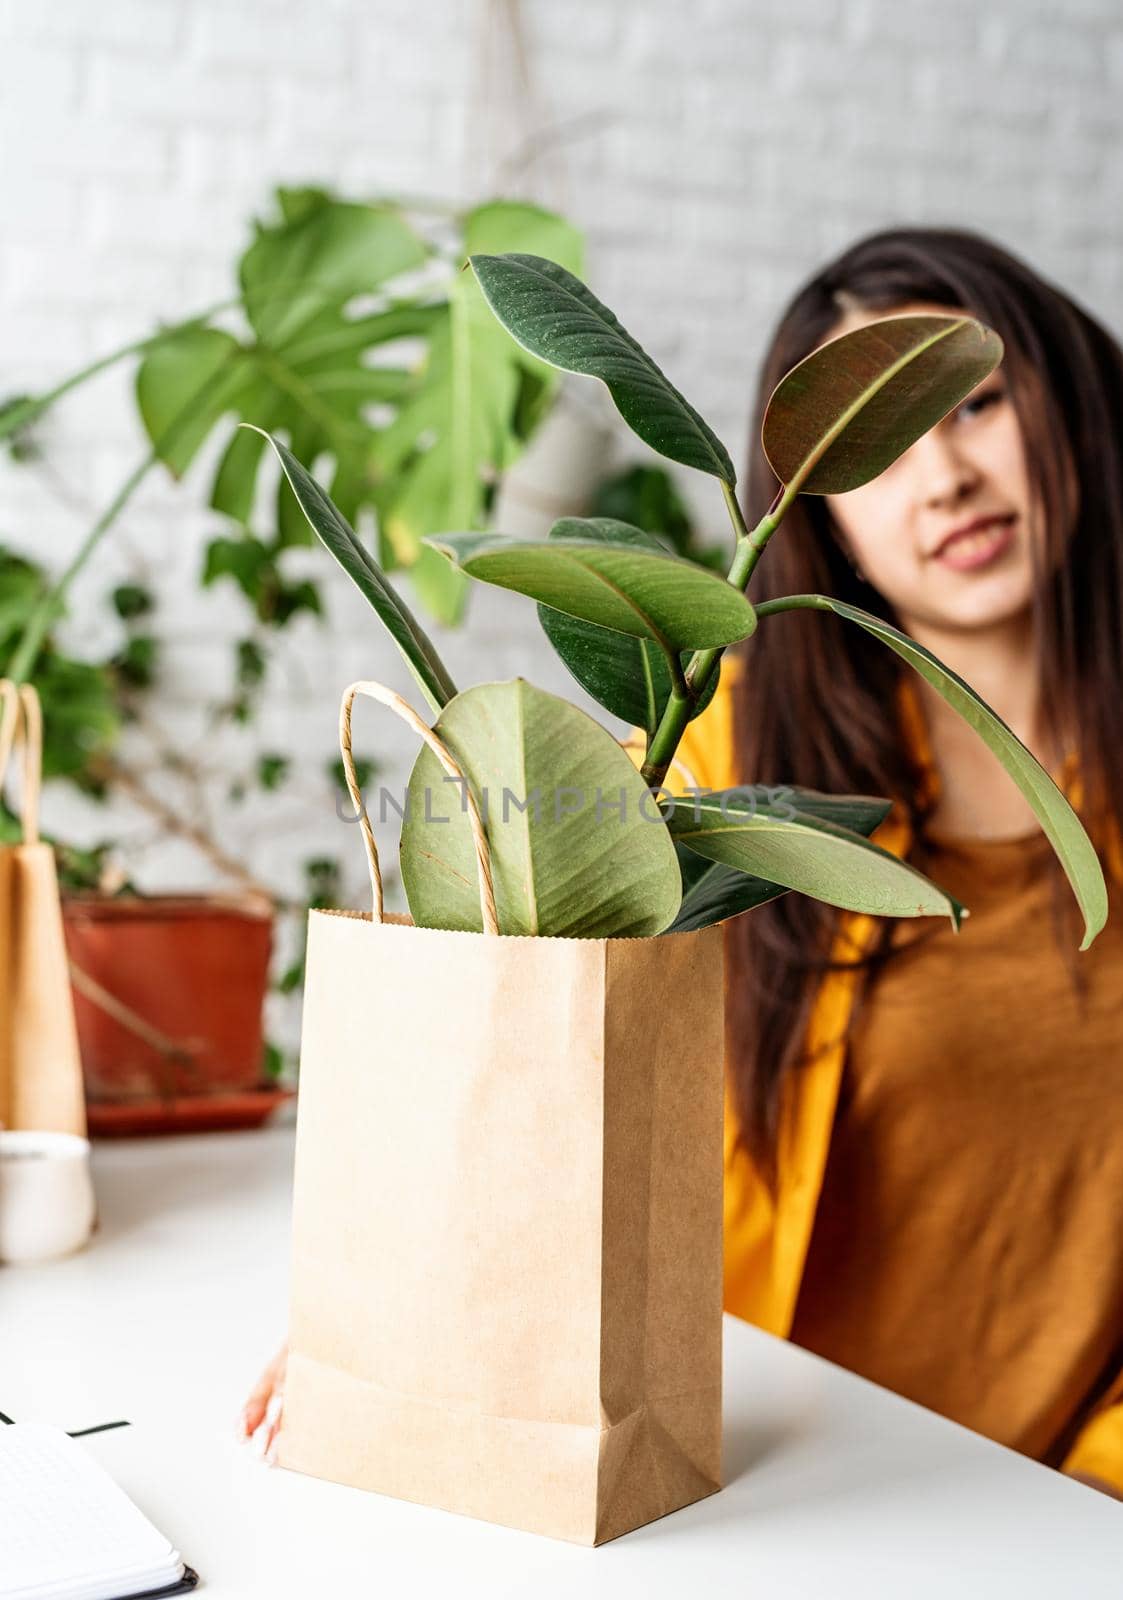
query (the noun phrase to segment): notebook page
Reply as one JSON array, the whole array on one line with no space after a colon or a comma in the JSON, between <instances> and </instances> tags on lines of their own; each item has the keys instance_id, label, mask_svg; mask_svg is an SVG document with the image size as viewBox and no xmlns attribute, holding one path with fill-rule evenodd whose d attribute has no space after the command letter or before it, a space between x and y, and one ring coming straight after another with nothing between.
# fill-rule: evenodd
<instances>
[{"instance_id":1,"label":"notebook page","mask_svg":"<svg viewBox=\"0 0 1123 1600\"><path fill-rule=\"evenodd\" d=\"M183 1565L178 1553L151 1524L78 1441L72 1440L59 1428L38 1422L0 1426L0 1600L113 1600L119 1596L170 1585L182 1575Z\"/></svg>"}]
</instances>

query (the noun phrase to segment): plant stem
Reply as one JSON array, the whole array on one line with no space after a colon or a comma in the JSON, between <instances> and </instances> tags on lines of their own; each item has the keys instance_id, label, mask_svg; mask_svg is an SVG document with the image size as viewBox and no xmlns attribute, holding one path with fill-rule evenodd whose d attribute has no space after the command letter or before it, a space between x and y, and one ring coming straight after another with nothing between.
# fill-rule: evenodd
<instances>
[{"instance_id":1,"label":"plant stem","mask_svg":"<svg viewBox=\"0 0 1123 1600\"><path fill-rule=\"evenodd\" d=\"M671 678L673 696L679 697L690 703L690 691L678 653L672 650L665 650L664 652Z\"/></svg>"},{"instance_id":2,"label":"plant stem","mask_svg":"<svg viewBox=\"0 0 1123 1600\"><path fill-rule=\"evenodd\" d=\"M694 651L686 672L688 694L686 699L672 695L651 741L641 775L650 787L658 787L663 783L695 706L705 694L725 647ZM738 538L734 556L726 580L743 592L769 539L775 531L795 495L793 489L781 487L768 511L752 530L748 530L732 486L723 481L722 488Z\"/></svg>"},{"instance_id":3,"label":"plant stem","mask_svg":"<svg viewBox=\"0 0 1123 1600\"><path fill-rule=\"evenodd\" d=\"M742 539L749 536L749 532L735 492L735 488L725 480L721 480L722 491L734 530L738 546Z\"/></svg>"},{"instance_id":4,"label":"plant stem","mask_svg":"<svg viewBox=\"0 0 1123 1600\"><path fill-rule=\"evenodd\" d=\"M787 595L764 603L756 607L758 618L787 611L803 609L815 609L832 612L834 608L827 597L815 594Z\"/></svg>"},{"instance_id":5,"label":"plant stem","mask_svg":"<svg viewBox=\"0 0 1123 1600\"><path fill-rule=\"evenodd\" d=\"M242 863L225 852L205 830L191 822L149 789L139 774L123 763L110 759L105 770L105 776L159 822L163 830L190 843L222 874L236 881L246 890L262 896L277 905L281 898L266 884L257 879Z\"/></svg>"},{"instance_id":6,"label":"plant stem","mask_svg":"<svg viewBox=\"0 0 1123 1600\"><path fill-rule=\"evenodd\" d=\"M26 679L32 670L40 648L50 628L59 615L68 589L106 533L114 523L145 476L164 456L183 428L199 411L224 378L230 361L229 356L179 410L145 457L133 470L90 530L73 559L33 612L26 625L5 674L18 684Z\"/></svg>"},{"instance_id":7,"label":"plant stem","mask_svg":"<svg viewBox=\"0 0 1123 1600\"><path fill-rule=\"evenodd\" d=\"M154 449L133 470L90 530L68 567L43 598L28 620L14 654L6 669L6 675L18 684L24 681L30 673L48 631L60 613L67 589L148 472L159 458Z\"/></svg>"},{"instance_id":8,"label":"plant stem","mask_svg":"<svg viewBox=\"0 0 1123 1600\"><path fill-rule=\"evenodd\" d=\"M743 549L739 548L729 575L729 580L744 591L769 540L779 525L796 495L796 490L781 486L767 512L750 532L745 532Z\"/></svg>"},{"instance_id":9,"label":"plant stem","mask_svg":"<svg viewBox=\"0 0 1123 1600\"><path fill-rule=\"evenodd\" d=\"M33 396L13 405L0 415L0 440L33 423L66 394L129 356L143 354L167 340L181 335L185 330L207 322L214 316L241 303L238 296L217 303L183 322L162 329L156 333L129 343L87 365L42 395Z\"/></svg>"},{"instance_id":10,"label":"plant stem","mask_svg":"<svg viewBox=\"0 0 1123 1600\"><path fill-rule=\"evenodd\" d=\"M295 277L291 279L275 279L257 288L226 298L179 322L160 329L156 333L134 340L85 366L42 395L26 397L0 411L0 440L7 438L35 421L68 393L127 357L134 355L142 355L193 328L206 326L217 315L240 307L249 320L251 308L287 293L297 286L307 289L308 285ZM325 298L333 292L330 288L324 288ZM407 300L403 303L408 307L413 303Z\"/></svg>"},{"instance_id":11,"label":"plant stem","mask_svg":"<svg viewBox=\"0 0 1123 1600\"><path fill-rule=\"evenodd\" d=\"M691 695L684 696L673 692L665 708L659 724L652 738L640 775L649 788L657 788L662 785L674 757L675 752L688 724L695 702Z\"/></svg>"}]
</instances>

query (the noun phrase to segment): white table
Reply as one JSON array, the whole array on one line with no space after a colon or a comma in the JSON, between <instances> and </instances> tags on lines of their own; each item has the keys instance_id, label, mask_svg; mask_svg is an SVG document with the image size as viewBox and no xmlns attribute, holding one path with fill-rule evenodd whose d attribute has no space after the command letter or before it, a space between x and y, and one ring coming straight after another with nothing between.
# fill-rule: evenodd
<instances>
[{"instance_id":1,"label":"white table","mask_svg":"<svg viewBox=\"0 0 1123 1600\"><path fill-rule=\"evenodd\" d=\"M0 1269L0 1409L19 1419L53 1420L70 1429L125 1416L134 1426L87 1440L87 1445L199 1571L208 1600L345 1600L364 1594L416 1600L466 1596L626 1600L704 1594L818 1600L949 1600L1116 1595L1123 1580L1123 1506L731 1318L726 1319L726 1482L723 1492L598 1549L588 1550L263 1467L233 1436L233 1422L248 1385L285 1327L292 1129L100 1145L94 1158L102 1228L86 1253L49 1267Z\"/></svg>"}]
</instances>

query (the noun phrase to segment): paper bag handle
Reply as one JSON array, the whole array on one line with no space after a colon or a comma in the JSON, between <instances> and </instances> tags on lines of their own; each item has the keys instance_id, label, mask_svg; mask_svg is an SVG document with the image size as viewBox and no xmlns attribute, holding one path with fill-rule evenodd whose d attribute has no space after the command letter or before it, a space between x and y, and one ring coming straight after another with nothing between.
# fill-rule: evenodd
<instances>
[{"instance_id":1,"label":"paper bag handle","mask_svg":"<svg viewBox=\"0 0 1123 1600\"><path fill-rule=\"evenodd\" d=\"M42 769L42 717L39 696L31 684L16 685L12 680L4 679L0 681L2 704L0 711L0 794L2 790L9 764L22 738L23 752L23 778L20 816L23 841L27 845L39 842L39 804Z\"/></svg>"},{"instance_id":2,"label":"paper bag handle","mask_svg":"<svg viewBox=\"0 0 1123 1600\"><path fill-rule=\"evenodd\" d=\"M351 684L344 692L340 710L339 735L341 755L347 788L359 820L368 864L373 898L373 920L380 923L384 920L383 887L376 844L357 780L352 752L351 725L353 703L357 695L367 696L392 710L411 727L432 751L447 774L460 782L466 803L476 857L481 910L484 932L490 935L499 935L489 846L476 801L465 775L446 747L408 702L389 688L375 681L363 680Z\"/></svg>"}]
</instances>

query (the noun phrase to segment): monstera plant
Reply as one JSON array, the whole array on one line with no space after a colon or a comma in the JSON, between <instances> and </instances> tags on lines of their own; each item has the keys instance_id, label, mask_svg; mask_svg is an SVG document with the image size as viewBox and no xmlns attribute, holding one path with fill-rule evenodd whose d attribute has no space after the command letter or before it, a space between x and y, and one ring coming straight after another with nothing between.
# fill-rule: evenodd
<instances>
[{"instance_id":1,"label":"monstera plant","mask_svg":"<svg viewBox=\"0 0 1123 1600\"><path fill-rule=\"evenodd\" d=\"M149 473L161 465L180 478L215 434L223 436L207 499L229 528L208 547L203 583L225 576L236 581L261 613L281 595L283 620L291 607L316 609L306 591L286 588L281 572L288 547L308 542L307 525L281 482L268 540L253 531L264 440L229 423L245 419L282 435L300 459L330 464L332 496L352 522L366 513L376 522L383 566L408 569L424 608L446 623L459 617L467 579L422 541L444 527L483 527L502 472L517 458L552 404L559 378L551 365L510 341L492 317L474 279L456 270L465 253L536 248L579 270L582 237L564 218L524 202L495 200L456 215L394 201L347 201L318 188L278 190L276 217L255 224L253 240L236 265L236 293L213 307L165 326L73 373L41 394L17 397L0 406L0 434L19 454L30 429L64 397L120 361L136 360L136 403L149 446L32 615L5 667L8 677L26 678L72 584Z\"/></svg>"},{"instance_id":2,"label":"monstera plant","mask_svg":"<svg viewBox=\"0 0 1123 1600\"><path fill-rule=\"evenodd\" d=\"M500 932L573 937L647 935L706 926L792 889L853 911L902 917L944 914L957 926L965 908L907 864L870 840L889 802L756 786L676 797L663 787L683 733L714 693L723 652L787 609L830 610L877 637L929 683L985 740L1026 796L1063 865L1084 915L1086 947L1105 922L1106 892L1097 854L1063 795L1023 745L967 684L914 640L873 615L824 595L790 595L753 608L743 591L796 495L848 492L875 477L973 390L1002 358L996 334L965 316L907 315L879 321L824 344L780 381L768 404L762 440L780 485L769 511L753 529L742 518L730 455L711 428L605 306L563 264L528 253L473 255L471 269L497 322L534 361L601 379L628 425L660 455L717 479L733 524L736 544L726 577L674 555L656 537L611 519L563 519L546 540L532 542L463 530L426 540L459 573L536 600L546 635L576 679L606 710L643 728L647 746L640 771L607 730L575 706L520 679L458 688L436 651L330 497L285 445L274 442L297 499L315 532L358 585L399 647L435 717L434 729L463 772L473 806L426 747L413 767L401 843L401 874L416 924L479 930L471 823L482 816L490 845Z\"/></svg>"}]
</instances>

